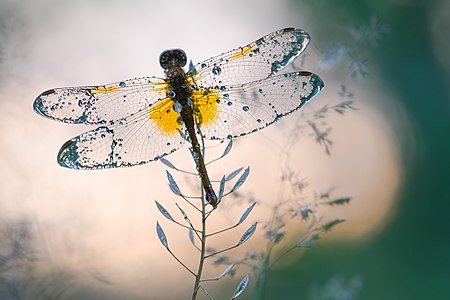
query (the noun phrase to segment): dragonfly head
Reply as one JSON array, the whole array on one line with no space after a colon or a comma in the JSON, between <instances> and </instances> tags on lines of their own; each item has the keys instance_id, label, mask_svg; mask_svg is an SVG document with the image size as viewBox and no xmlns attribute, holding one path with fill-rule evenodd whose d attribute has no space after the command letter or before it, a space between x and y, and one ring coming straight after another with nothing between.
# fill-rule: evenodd
<instances>
[{"instance_id":1,"label":"dragonfly head","mask_svg":"<svg viewBox=\"0 0 450 300\"><path fill-rule=\"evenodd\" d=\"M183 50L179 49L171 49L165 51L161 53L159 61L162 68L166 70L171 66L185 67L183 66L185 66L187 62L187 58L186 54Z\"/></svg>"}]
</instances>

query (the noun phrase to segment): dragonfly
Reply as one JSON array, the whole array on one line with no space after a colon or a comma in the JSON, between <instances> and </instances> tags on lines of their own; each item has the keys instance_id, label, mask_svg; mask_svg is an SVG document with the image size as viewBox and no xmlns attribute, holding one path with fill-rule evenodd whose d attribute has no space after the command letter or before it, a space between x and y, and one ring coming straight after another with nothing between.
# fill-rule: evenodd
<instances>
[{"instance_id":1,"label":"dragonfly","mask_svg":"<svg viewBox=\"0 0 450 300\"><path fill-rule=\"evenodd\" d=\"M56 158L60 165L72 169L99 169L135 166L154 161L179 149L187 140L191 143L193 156L209 203L216 207L218 201L208 176L197 135L204 139L217 140L231 139L249 134L264 128L302 107L317 95L324 87L323 81L317 75L307 71L296 71L283 74L282 70L292 63L305 49L310 41L310 35L303 30L294 28L286 28L266 35L251 43L208 59L194 66L192 60L186 71L187 57L182 49L165 50L160 56L159 61L167 78L149 77L137 78L101 85L56 88L45 91L36 98L33 106L36 113L47 118L65 123L92 125L98 126L71 139L62 146Z\"/></svg>"}]
</instances>

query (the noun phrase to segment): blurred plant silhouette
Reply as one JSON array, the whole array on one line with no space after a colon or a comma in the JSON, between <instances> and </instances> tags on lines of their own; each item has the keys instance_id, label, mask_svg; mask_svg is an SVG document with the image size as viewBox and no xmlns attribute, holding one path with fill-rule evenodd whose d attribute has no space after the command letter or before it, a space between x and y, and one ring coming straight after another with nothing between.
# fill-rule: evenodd
<instances>
[{"instance_id":1,"label":"blurred plant silhouette","mask_svg":"<svg viewBox=\"0 0 450 300\"><path fill-rule=\"evenodd\" d=\"M32 263L35 259L35 255L31 248L30 224L25 222L6 222L2 220L0 227L0 298L5 299L22 299L23 291L26 289L29 282L25 280L32 267Z\"/></svg>"},{"instance_id":2,"label":"blurred plant silhouette","mask_svg":"<svg viewBox=\"0 0 450 300\"><path fill-rule=\"evenodd\" d=\"M250 267L256 279L256 288L254 292L255 299L264 299L264 292L270 273L271 268L285 256L296 250L311 248L314 242L335 226L345 221L339 218L323 219L320 208L324 206L335 206L346 205L351 201L351 197L344 196L332 197L331 190L311 195L305 195L305 189L308 185L306 178L300 176L300 172L294 170L290 167L291 157L294 153L293 149L300 139L302 132L309 130L308 136L313 138L329 156L332 142L328 134L331 128L325 120L332 113L343 114L347 111L354 109L352 100L353 94L347 91L345 86L341 86L341 90L337 93L342 96L336 105L325 105L318 109L301 114L288 134L284 145L280 145L276 151L279 155L280 181L275 190L279 191L275 201L270 201L266 199L256 199L251 192L234 191L232 195L236 204L245 202L258 203L258 206L268 209L270 216L267 221L260 222L266 242L265 251L247 251L243 257L236 259L227 255L221 255L215 259L214 264L219 265L246 265ZM300 221L300 226L304 227L303 233L288 226L291 222Z\"/></svg>"},{"instance_id":3,"label":"blurred plant silhouette","mask_svg":"<svg viewBox=\"0 0 450 300\"><path fill-rule=\"evenodd\" d=\"M344 205L350 203L351 197L332 197L330 191L308 197L303 194L305 188L308 184L305 178L301 178L298 172L290 169L289 162L293 147L300 140L299 129L310 128L310 134L326 153L330 154L331 141L328 135L330 128L324 130L318 129L328 124L324 121L330 113L344 114L346 111L354 109L352 100L353 94L342 85L338 93L342 98L336 105L324 105L320 109L301 115L289 133L286 144L281 146L277 149L280 153L281 179L278 189L280 194L274 205L270 205L268 201L254 198L251 193L240 192L239 188L243 185L249 174L250 168L241 167L216 181L219 185L218 194L219 203L225 196L232 196L236 205L249 204L238 221L233 225L212 233L207 233L207 222L215 211L214 207L209 209L202 187L201 196L195 197L186 196L179 187L171 173L167 170L167 176L170 190L198 212L199 216L194 219L188 216L185 211L179 204L175 202L183 221L173 217L157 200L156 207L166 219L185 229L191 243L199 251L199 264L195 272L177 257L169 245L168 238L158 221L155 229L162 244L180 265L195 278L192 299L196 299L198 290L202 290L209 299L213 298L202 283L216 281L228 275L233 275L237 266L248 265L256 278L258 299L263 299L265 286L271 269L280 259L294 250L310 248L315 240L319 239L321 234L329 231L344 220L339 218L324 220L320 214L320 206L331 206ZM257 203L262 206L268 207L271 212L270 220L260 222L266 242L266 250L262 252L256 251L247 251L243 258L234 259L225 253L241 246L255 233L257 226L256 221L246 230L237 243L223 249L218 250L206 244L208 237L220 234L240 226L247 219ZM224 265L224 273L212 278L202 278L204 265L208 258L213 258L213 265ZM302 221L306 229L302 235L285 239L289 234L287 226L289 219L298 219ZM164 157L160 161L172 170L195 176L200 176L195 172L181 170ZM232 300L241 294L249 281L248 273L237 287ZM226 157L232 149L233 140L229 140L221 156L211 161L208 165ZM225 187L234 180L239 175L240 175L229 190ZM196 219L201 220L201 226L194 225ZM205 145L202 139L202 151L205 152ZM286 240L291 240L285 244L281 242Z\"/></svg>"},{"instance_id":4,"label":"blurred plant silhouette","mask_svg":"<svg viewBox=\"0 0 450 300\"><path fill-rule=\"evenodd\" d=\"M320 51L319 68L326 71L341 63L344 64L350 77L354 79L364 79L369 75L368 68L368 58L366 58L364 53L361 54L366 46L373 48L378 46L382 38L390 31L390 27L382 22L380 18L376 15L373 15L367 24L355 25L348 27L351 39L349 41L339 42L333 41L327 46Z\"/></svg>"},{"instance_id":5,"label":"blurred plant silhouette","mask_svg":"<svg viewBox=\"0 0 450 300\"><path fill-rule=\"evenodd\" d=\"M81 290L96 283L103 285L111 283L102 273L94 269L82 270L73 270L60 266L52 260L51 255L44 250L47 247L42 245L42 240L38 237L42 237L37 229L37 225L27 221L5 221L6 218L2 218L0 225L0 299L16 300L27 299L69 299L75 294L80 294Z\"/></svg>"}]
</instances>

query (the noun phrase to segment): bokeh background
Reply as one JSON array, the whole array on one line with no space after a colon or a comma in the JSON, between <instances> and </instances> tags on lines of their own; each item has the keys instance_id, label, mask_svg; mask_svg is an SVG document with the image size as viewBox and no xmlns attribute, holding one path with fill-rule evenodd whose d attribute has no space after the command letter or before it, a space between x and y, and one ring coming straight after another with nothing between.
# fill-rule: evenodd
<instances>
[{"instance_id":1,"label":"bokeh background","mask_svg":"<svg viewBox=\"0 0 450 300\"><path fill-rule=\"evenodd\" d=\"M32 102L41 92L53 87L102 84L140 76L163 76L157 60L161 51L173 47L183 48L195 63L254 40L277 29L294 26L309 31L313 40L300 67L319 74L326 83L325 91L304 110L306 115L321 107L338 103L343 86L352 94L356 111L328 116L326 120L332 130L328 136L333 142L330 156L314 140L307 128L289 158L289 167L309 181L306 196L329 191L336 196L352 196L350 205L323 211L325 216L348 219L309 250L296 253L280 262L271 275L267 288L266 299L450 299L450 234L448 216L450 189L448 184L450 111L449 103L450 3L446 1L381 0L377 1L325 0L239 1L28 1L0 0L0 299L186 299L192 286L192 280L170 257L157 239L154 227L157 220L162 221L171 245L183 259L194 265L196 261L185 233L163 221L154 204L155 199L172 210L176 200L167 187L164 164L156 163L129 169L89 172L77 172L60 168L54 158L63 142L87 129L44 120L32 111ZM240 166L251 166L251 176L242 189L267 205L276 202L280 173L277 149L286 142L287 134L304 115L298 112L268 129L236 141L232 154L209 171L216 179ZM233 223L249 203L245 202L218 212L215 227ZM220 299L231 293L240 276L248 271L243 266L236 276L212 287ZM193 168L186 146L168 158L178 166ZM264 249L262 233L235 254L239 255L250 249ZM249 219L264 221L269 214L267 206L259 205ZM241 236L244 228L215 243L227 245ZM294 223L290 230L294 239L302 223ZM367 29L367 37L358 42L357 34ZM209 268L209 274L219 274L221 269ZM181 186L191 187L180 174ZM252 298L251 285L243 297Z\"/></svg>"}]
</instances>

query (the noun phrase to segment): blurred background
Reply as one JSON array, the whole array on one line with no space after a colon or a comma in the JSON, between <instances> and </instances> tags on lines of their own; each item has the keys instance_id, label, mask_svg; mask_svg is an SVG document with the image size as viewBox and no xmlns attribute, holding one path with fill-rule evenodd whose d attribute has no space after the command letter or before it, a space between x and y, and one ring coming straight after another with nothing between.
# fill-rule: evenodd
<instances>
[{"instance_id":1,"label":"blurred background","mask_svg":"<svg viewBox=\"0 0 450 300\"><path fill-rule=\"evenodd\" d=\"M447 220L450 196L447 171L450 167L449 149L450 109L449 105L450 1L382 0L378 1L326 0L177 1L110 1L0 0L0 299L178 299L188 297L194 282L159 243L155 230L156 220L163 225L172 249L184 260L195 267L197 260L186 233L164 219L153 204L155 199L176 215L175 198L167 186L164 164L157 162L129 169L81 172L60 168L55 155L64 141L90 128L57 123L38 116L32 110L33 100L42 92L53 87L103 84L141 76L164 76L157 59L162 50L181 47L195 63L250 42L273 31L286 27L300 27L311 35L312 41L306 54L293 65L317 73L325 82L325 90L308 106L267 129L237 140L231 154L209 169L215 179L241 166L251 166L251 176L242 188L243 200L218 209L212 229L234 223L254 198L258 204L244 226L220 240L211 241L218 247L233 244L253 221L264 224L280 197L280 178L288 169L309 183L303 194L306 200L328 192L335 197L352 197L350 204L320 211L327 218L343 218L347 220L325 235L312 249L296 252L280 261L269 276L265 299L450 299L450 228ZM325 121L318 122L330 140L330 156L316 140L317 134L306 125L300 127L301 137L293 143L288 133L297 130L298 123L326 105L332 106L344 100L352 100L356 110L327 115ZM249 269L242 265L234 278L226 278L210 287L218 299L229 298L236 284ZM234 253L238 257L252 249L257 252L266 249L263 229ZM182 168L193 168L188 149L184 147L167 158ZM305 223L293 221L286 237L287 244L303 233ZM176 172L181 188L193 193L198 192L198 186ZM279 149L288 144L291 152L280 162ZM220 275L221 268L208 267L207 275ZM243 296L252 299L252 283ZM224 149L214 144L210 154Z\"/></svg>"}]
</instances>

